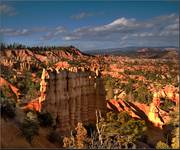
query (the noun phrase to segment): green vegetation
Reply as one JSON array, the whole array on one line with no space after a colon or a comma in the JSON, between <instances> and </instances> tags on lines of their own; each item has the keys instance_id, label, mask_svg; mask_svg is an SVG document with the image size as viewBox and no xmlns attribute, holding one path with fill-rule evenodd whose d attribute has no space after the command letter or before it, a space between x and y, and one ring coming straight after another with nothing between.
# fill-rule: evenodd
<instances>
[{"instance_id":1,"label":"green vegetation","mask_svg":"<svg viewBox=\"0 0 180 150\"><path fill-rule=\"evenodd\" d=\"M171 131L170 130L171 134L171 141L170 144L171 142L171 147L174 149L180 149L180 145L179 140L180 139L179 128L180 127L179 124L180 126L179 121L179 110L177 110L175 111L171 113L170 112L171 118L170 124L171 123L173 127Z\"/></svg>"},{"instance_id":2,"label":"green vegetation","mask_svg":"<svg viewBox=\"0 0 180 150\"><path fill-rule=\"evenodd\" d=\"M146 73L144 71L140 70L133 70L135 71L128 70L124 70L124 73L128 75L144 75Z\"/></svg>"},{"instance_id":3,"label":"green vegetation","mask_svg":"<svg viewBox=\"0 0 180 150\"><path fill-rule=\"evenodd\" d=\"M115 88L123 90L127 95L124 100L131 101L137 101L143 103L148 104L152 102L152 93L148 90L147 86L140 81L137 81L133 79L128 78L128 83L121 83L120 79L116 79L109 76L108 76L104 79L105 87L108 91L107 92L107 97L108 99L112 99L114 96L113 88ZM133 85L137 84L138 86L136 87Z\"/></svg>"},{"instance_id":4,"label":"green vegetation","mask_svg":"<svg viewBox=\"0 0 180 150\"><path fill-rule=\"evenodd\" d=\"M0 91L1 95L0 96L1 98L10 99L14 99L15 101L16 97L16 96L12 91L9 86L4 85L4 86L1 87Z\"/></svg>"},{"instance_id":5,"label":"green vegetation","mask_svg":"<svg viewBox=\"0 0 180 150\"><path fill-rule=\"evenodd\" d=\"M122 89L128 94L130 93L131 95L133 91L133 83L132 82L128 82L128 84L126 84L122 85Z\"/></svg>"},{"instance_id":6,"label":"green vegetation","mask_svg":"<svg viewBox=\"0 0 180 150\"><path fill-rule=\"evenodd\" d=\"M169 116L170 114L170 120L163 128L163 136L164 140L160 141L156 144L156 148L161 149L178 149L180 148L179 141L179 112L177 111L180 111L176 109L175 111L171 112L170 112Z\"/></svg>"},{"instance_id":7,"label":"green vegetation","mask_svg":"<svg viewBox=\"0 0 180 150\"><path fill-rule=\"evenodd\" d=\"M27 96L26 97L27 99L31 99L37 97L38 92L36 91L39 91L40 85L39 83L36 83L32 81L31 77L31 73L29 72L25 72L24 75L26 77L21 78L17 84L18 87L23 94Z\"/></svg>"},{"instance_id":8,"label":"green vegetation","mask_svg":"<svg viewBox=\"0 0 180 150\"><path fill-rule=\"evenodd\" d=\"M137 101L141 103L150 104L152 101L152 95L150 91L149 91L145 85L143 85L138 88L132 93L134 97L135 101Z\"/></svg>"},{"instance_id":9,"label":"green vegetation","mask_svg":"<svg viewBox=\"0 0 180 150\"><path fill-rule=\"evenodd\" d=\"M169 83L174 85L175 84L176 86L177 80L178 71L178 66L175 62L171 61L167 61L159 62L161 61L156 61L155 64L153 63L150 65L155 65L157 66L155 70L124 70L124 73L129 76L130 75L135 75L144 76L146 79L147 80L152 83L152 82L156 82L159 83L163 85L169 84ZM132 66L136 64L137 63L128 63L128 66L134 67ZM162 69L162 65L165 69L166 67L166 71L163 71ZM164 77L161 76L163 75ZM139 63L138 65L140 65Z\"/></svg>"},{"instance_id":10,"label":"green vegetation","mask_svg":"<svg viewBox=\"0 0 180 150\"><path fill-rule=\"evenodd\" d=\"M41 78L42 72L41 68L40 70L36 72L36 76L39 78Z\"/></svg>"},{"instance_id":11,"label":"green vegetation","mask_svg":"<svg viewBox=\"0 0 180 150\"><path fill-rule=\"evenodd\" d=\"M15 43L7 45L7 44L2 43L0 44L0 48L1 50L8 49L22 49L26 48L26 46L21 44Z\"/></svg>"},{"instance_id":12,"label":"green vegetation","mask_svg":"<svg viewBox=\"0 0 180 150\"><path fill-rule=\"evenodd\" d=\"M77 61L73 61L69 60L68 63L73 66L80 66L81 64L81 62Z\"/></svg>"},{"instance_id":13,"label":"green vegetation","mask_svg":"<svg viewBox=\"0 0 180 150\"><path fill-rule=\"evenodd\" d=\"M1 43L0 46L0 48L1 50L10 49L18 50L23 49L29 49L29 50L37 52L39 54L43 53L42 52L42 51L46 51L51 50L51 51L56 50L60 50L71 53L72 55L76 56L76 53L73 49L77 50L75 51L80 51L73 46L72 45L64 47L60 46L33 46L31 47L24 45L18 43L8 44Z\"/></svg>"},{"instance_id":14,"label":"green vegetation","mask_svg":"<svg viewBox=\"0 0 180 150\"><path fill-rule=\"evenodd\" d=\"M1 64L0 65L1 76L5 79L9 81L13 84L16 82L13 80L13 76L17 74L17 72L15 72L15 71L8 68L8 67Z\"/></svg>"},{"instance_id":15,"label":"green vegetation","mask_svg":"<svg viewBox=\"0 0 180 150\"><path fill-rule=\"evenodd\" d=\"M42 112L38 113L34 111L29 111L26 113L26 117L25 117L23 122L21 123L21 127L20 127L22 134L26 139L29 143L31 143L35 135L38 135L39 129L40 126L47 127L51 127L51 126L53 122L52 115L51 117L50 113L46 112ZM54 131L52 132L48 135L48 140L52 142L60 141L59 140L60 136L58 135Z\"/></svg>"},{"instance_id":16,"label":"green vegetation","mask_svg":"<svg viewBox=\"0 0 180 150\"><path fill-rule=\"evenodd\" d=\"M37 121L33 120L30 119L26 117L23 122L21 126L21 130L23 135L29 143L31 143L33 139L34 136L37 135L38 135L39 127L39 125Z\"/></svg>"},{"instance_id":17,"label":"green vegetation","mask_svg":"<svg viewBox=\"0 0 180 150\"><path fill-rule=\"evenodd\" d=\"M136 120L126 113L118 113L118 114L111 112L107 113L107 114L105 118L101 117L97 117L96 129L95 127L94 129L94 125L91 125L91 131L89 135L88 133L84 127L80 123L76 128L76 133L74 136L72 133L71 137L65 137L63 141L64 143L64 147L69 148L82 148L97 149L101 148L102 149L111 149L132 148L136 148L136 144L134 143L138 140L142 140L141 139L144 134L144 131L146 131L146 125L144 121L140 120Z\"/></svg>"},{"instance_id":18,"label":"green vegetation","mask_svg":"<svg viewBox=\"0 0 180 150\"><path fill-rule=\"evenodd\" d=\"M170 109L174 106L175 106L175 103L171 100L167 98L161 98L161 101L164 103L160 105L160 108L165 111L169 112Z\"/></svg>"},{"instance_id":19,"label":"green vegetation","mask_svg":"<svg viewBox=\"0 0 180 150\"><path fill-rule=\"evenodd\" d=\"M117 113L110 112L106 114L108 115L104 121L100 122L101 125L105 124L105 127L103 135L107 137L105 138L109 138L114 135L114 136L118 134L118 135L122 137L117 139L122 144L129 143L133 143L142 136L144 131L146 130L146 126L144 121L140 120L136 120L131 117L128 113L124 113L124 112L116 114ZM123 136L125 138L122 138Z\"/></svg>"},{"instance_id":20,"label":"green vegetation","mask_svg":"<svg viewBox=\"0 0 180 150\"><path fill-rule=\"evenodd\" d=\"M38 120L40 124L40 126L47 127L51 126L53 122L53 119L50 113L48 112L41 112L39 113L38 114Z\"/></svg>"},{"instance_id":21,"label":"green vegetation","mask_svg":"<svg viewBox=\"0 0 180 150\"><path fill-rule=\"evenodd\" d=\"M169 145L161 141L159 141L156 145L156 149L170 149L170 147L168 146Z\"/></svg>"},{"instance_id":22,"label":"green vegetation","mask_svg":"<svg viewBox=\"0 0 180 150\"><path fill-rule=\"evenodd\" d=\"M129 58L124 61L120 58L117 62L117 59L113 57L109 60L102 57L96 57L95 59L100 66L100 69L104 68L107 71L111 71L108 65L112 64L123 65L122 70L126 69L118 73L123 77L120 79L109 76L104 77L104 84L107 91L107 99L114 99L114 91L116 91L117 97L123 90L127 94L124 100L133 102L136 101L141 103L150 104L152 101L152 94L149 90L148 86L152 85L164 87L164 85L168 85L169 83L178 87L178 80L177 78L179 67L176 62L159 60L147 61L140 59L137 61L131 61ZM83 126L81 125L77 126L76 130L71 131L71 137L64 140L65 147L70 148L93 148L95 149L100 148L109 149L113 148L117 149L126 148L136 148L136 142L139 141L146 143L147 141L142 138L148 136L143 133L146 131L146 125L144 121L132 118L128 113L121 112L119 113L110 112L104 117L99 117L96 124L88 124ZM53 65L54 63L50 58L47 66L39 61L33 56L30 63L31 67L29 71L25 70L21 73L20 66L21 60L16 60L16 56L13 59L13 65L11 68L3 65L0 65L2 76L11 83L19 88L23 96L22 100L31 100L38 97L38 93L40 84L36 82L32 81L32 73L36 73L36 77L40 78L42 71L40 68L46 68ZM66 61L72 66L89 66L91 59L85 59L77 57L76 51L78 51L75 47L71 46L65 47L45 46L35 47L27 47L23 45L14 43L9 45L1 44L1 49L9 49L18 50L26 48L34 52L48 57L48 54L44 55L44 51L50 51L53 56L57 55L59 61ZM39 127L43 127L52 128L53 119L50 113L44 112L37 113L30 110L26 115L22 124L21 125L21 130L24 137L31 143L35 135L38 135ZM155 147L159 149L179 148L179 118L178 120L179 115L177 112L172 118L172 122L167 125L163 129L164 135L163 140L158 142ZM1 102L0 106L2 118L7 119L13 119L16 115L16 106L14 100L13 102L14 96L9 87L4 87L0 90L1 96ZM62 144L62 138L58 132L52 129L47 136L49 141L56 144ZM170 99L161 99L164 103L159 108L168 112L175 105ZM73 57L73 61L67 58L61 58L54 52L58 50L62 51L66 54L70 53ZM144 80L139 79L139 77L143 77ZM147 67L139 67L142 65Z\"/></svg>"},{"instance_id":23,"label":"green vegetation","mask_svg":"<svg viewBox=\"0 0 180 150\"><path fill-rule=\"evenodd\" d=\"M173 135L172 139L171 144L172 142L171 147L174 149L180 149L180 144L179 140L180 138L179 131L179 127L176 127L172 132L172 137Z\"/></svg>"},{"instance_id":24,"label":"green vegetation","mask_svg":"<svg viewBox=\"0 0 180 150\"><path fill-rule=\"evenodd\" d=\"M12 119L16 116L16 106L14 101L10 99L7 99L1 98L0 105L1 114L2 118L7 119L7 118Z\"/></svg>"}]
</instances>

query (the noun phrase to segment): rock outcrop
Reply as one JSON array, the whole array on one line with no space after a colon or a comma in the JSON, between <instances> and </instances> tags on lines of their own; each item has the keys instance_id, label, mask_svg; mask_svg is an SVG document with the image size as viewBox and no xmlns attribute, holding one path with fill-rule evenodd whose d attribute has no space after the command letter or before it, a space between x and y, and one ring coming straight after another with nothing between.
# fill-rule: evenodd
<instances>
[{"instance_id":1,"label":"rock outcrop","mask_svg":"<svg viewBox=\"0 0 180 150\"><path fill-rule=\"evenodd\" d=\"M145 120L145 121L149 122L149 121L153 123L154 125L154 126L162 128L162 126L168 122L170 118L167 112L164 111L159 108L159 100L158 100L154 98L152 103L151 103L149 107L148 105L136 102L135 103L129 102L122 100L115 100L113 99L108 101L107 106L110 110L113 110L118 112L122 111L129 112L127 113L133 117Z\"/></svg>"},{"instance_id":2,"label":"rock outcrop","mask_svg":"<svg viewBox=\"0 0 180 150\"><path fill-rule=\"evenodd\" d=\"M73 56L76 56L77 58L81 57L80 58L84 56L78 49L71 47L63 47L65 48L60 48L56 50L52 50L52 49L41 51L43 50L39 50L21 49L7 49L0 51L1 60L0 64L4 66L22 71L28 70L34 71L42 68L42 66L45 66L56 63L60 61L62 61L62 59L71 60L75 59L74 58Z\"/></svg>"},{"instance_id":3,"label":"rock outcrop","mask_svg":"<svg viewBox=\"0 0 180 150\"><path fill-rule=\"evenodd\" d=\"M0 89L4 88L2 87L6 87L10 89L11 89L12 93L14 93L16 95L17 101L20 95L20 93L19 89L14 86L9 82L2 77L0 75Z\"/></svg>"},{"instance_id":4,"label":"rock outcrop","mask_svg":"<svg viewBox=\"0 0 180 150\"><path fill-rule=\"evenodd\" d=\"M101 110L102 114L105 114L106 108L105 96L105 92L102 79L96 76L94 72L86 71L82 71L74 72L66 70L62 70L57 72L54 70L48 72L49 80L47 83L46 97L43 104L42 109L47 111L51 113L53 117L56 122L55 122L57 129L62 134L67 134L76 126L78 122L88 123L95 122L96 118L95 111L97 109Z\"/></svg>"}]
</instances>

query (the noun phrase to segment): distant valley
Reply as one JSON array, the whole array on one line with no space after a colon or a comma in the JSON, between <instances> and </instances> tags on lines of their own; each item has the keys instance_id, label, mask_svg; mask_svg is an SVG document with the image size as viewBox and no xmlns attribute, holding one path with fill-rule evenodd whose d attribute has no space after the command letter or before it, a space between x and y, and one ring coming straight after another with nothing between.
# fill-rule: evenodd
<instances>
[{"instance_id":1,"label":"distant valley","mask_svg":"<svg viewBox=\"0 0 180 150\"><path fill-rule=\"evenodd\" d=\"M127 47L123 48L114 48L95 50L88 50L84 52L89 54L96 55L110 55L121 56L125 56L135 58L148 58L152 59L154 58L171 59L178 59L178 51L179 51L178 47Z\"/></svg>"}]
</instances>

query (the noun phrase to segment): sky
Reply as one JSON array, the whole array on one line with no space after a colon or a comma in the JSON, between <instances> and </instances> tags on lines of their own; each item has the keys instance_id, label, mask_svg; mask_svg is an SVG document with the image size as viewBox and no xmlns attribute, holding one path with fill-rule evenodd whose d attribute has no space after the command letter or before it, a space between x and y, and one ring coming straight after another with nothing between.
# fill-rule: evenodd
<instances>
[{"instance_id":1,"label":"sky","mask_svg":"<svg viewBox=\"0 0 180 150\"><path fill-rule=\"evenodd\" d=\"M156 47L163 46L179 46L179 1L174 0L148 1L136 1L108 0L74 1L70 0L66 1L59 0L53 1L42 0L36 1L33 0L29 1L7 1L1 1L0 6L0 19L1 17L0 39L5 43L19 43L31 46L44 46L49 45L64 46L73 45L77 47L81 50L105 49L110 48L119 48L132 46L143 47L152 46Z\"/></svg>"}]
</instances>

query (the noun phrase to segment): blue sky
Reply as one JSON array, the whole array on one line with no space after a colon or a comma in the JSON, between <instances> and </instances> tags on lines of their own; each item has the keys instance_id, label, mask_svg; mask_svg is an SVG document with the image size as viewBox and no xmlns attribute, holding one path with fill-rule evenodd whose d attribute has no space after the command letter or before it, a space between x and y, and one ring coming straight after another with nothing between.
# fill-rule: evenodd
<instances>
[{"instance_id":1,"label":"blue sky","mask_svg":"<svg viewBox=\"0 0 180 150\"><path fill-rule=\"evenodd\" d=\"M62 1L57 1L5 1L0 3L1 26L0 33L3 38L3 41L7 43L11 43L15 42L33 46L36 45L60 45L64 46L69 45L73 45L83 50L109 48L114 48L132 46L178 46L179 26L179 8L178 6L179 2L174 0L148 1L112 1L108 0L104 1L103 0L95 1Z\"/></svg>"}]
</instances>

